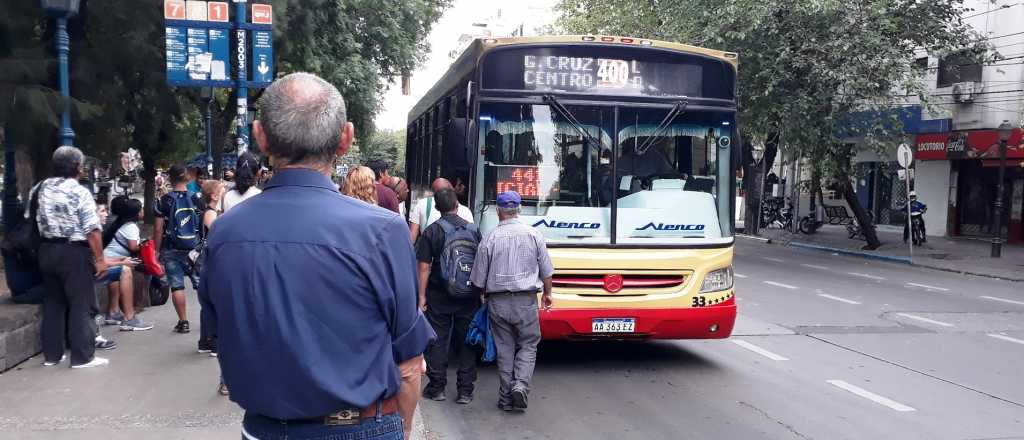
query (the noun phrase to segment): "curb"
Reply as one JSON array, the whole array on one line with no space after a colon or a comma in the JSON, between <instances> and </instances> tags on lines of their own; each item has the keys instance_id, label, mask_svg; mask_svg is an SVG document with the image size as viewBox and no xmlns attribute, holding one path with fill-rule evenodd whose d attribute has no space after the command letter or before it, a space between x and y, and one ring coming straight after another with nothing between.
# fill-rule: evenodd
<instances>
[{"instance_id":1,"label":"curb","mask_svg":"<svg viewBox=\"0 0 1024 440\"><path fill-rule=\"evenodd\" d=\"M793 241L788 243L789 246L835 253L845 255L891 262L913 265L910 258L875 254L871 253L846 249Z\"/></svg>"}]
</instances>

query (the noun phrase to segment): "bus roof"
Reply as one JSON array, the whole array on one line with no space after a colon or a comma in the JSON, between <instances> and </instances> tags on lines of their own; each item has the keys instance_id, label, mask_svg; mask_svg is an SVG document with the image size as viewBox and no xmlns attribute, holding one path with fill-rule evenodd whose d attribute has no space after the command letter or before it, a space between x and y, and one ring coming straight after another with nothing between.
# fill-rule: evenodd
<instances>
[{"instance_id":1,"label":"bus roof","mask_svg":"<svg viewBox=\"0 0 1024 440\"><path fill-rule=\"evenodd\" d=\"M473 71L482 56L490 50L501 47L532 44L564 44L605 46L630 46L640 48L655 48L671 50L685 53L702 55L718 59L736 67L738 63L738 55L734 53L704 48L678 43L630 37L598 35L550 35L544 36L498 38L478 38L471 42L441 78L417 103L409 112L408 119L410 123L424 113L450 90L459 84L466 75Z\"/></svg>"}]
</instances>

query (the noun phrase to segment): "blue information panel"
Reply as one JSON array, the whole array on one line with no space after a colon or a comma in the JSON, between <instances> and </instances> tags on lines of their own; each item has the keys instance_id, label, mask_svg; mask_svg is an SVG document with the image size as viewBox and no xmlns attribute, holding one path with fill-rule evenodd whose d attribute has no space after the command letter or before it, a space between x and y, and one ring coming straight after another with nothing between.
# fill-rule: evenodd
<instances>
[{"instance_id":1,"label":"blue information panel","mask_svg":"<svg viewBox=\"0 0 1024 440\"><path fill-rule=\"evenodd\" d=\"M185 28L177 27L166 27L165 33L166 55L166 73L168 81L184 81L188 79L186 67L187 59L187 40Z\"/></svg>"},{"instance_id":2,"label":"blue information panel","mask_svg":"<svg viewBox=\"0 0 1024 440\"><path fill-rule=\"evenodd\" d=\"M262 83L269 83L274 79L273 64L273 58L272 35L271 31L256 30L252 32L253 34L252 75L251 77L253 82Z\"/></svg>"},{"instance_id":3,"label":"blue information panel","mask_svg":"<svg viewBox=\"0 0 1024 440\"><path fill-rule=\"evenodd\" d=\"M211 70L210 79L214 81L221 81L230 80L231 67L229 57L229 29L209 29L209 50L212 55Z\"/></svg>"},{"instance_id":4,"label":"blue information panel","mask_svg":"<svg viewBox=\"0 0 1024 440\"><path fill-rule=\"evenodd\" d=\"M203 72L198 72L200 64L206 64L200 55L207 53L208 49L208 34L207 29L201 28L188 28L187 32L188 50L188 72L191 79L196 80L202 80L209 79L209 75Z\"/></svg>"}]
</instances>

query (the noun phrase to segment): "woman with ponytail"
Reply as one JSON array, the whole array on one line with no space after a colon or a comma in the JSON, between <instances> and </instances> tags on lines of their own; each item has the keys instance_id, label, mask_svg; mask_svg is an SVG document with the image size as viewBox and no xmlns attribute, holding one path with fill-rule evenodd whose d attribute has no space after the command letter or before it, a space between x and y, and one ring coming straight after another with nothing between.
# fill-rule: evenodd
<instances>
[{"instance_id":1,"label":"woman with ponytail","mask_svg":"<svg viewBox=\"0 0 1024 440\"><path fill-rule=\"evenodd\" d=\"M233 189L224 194L222 211L226 212L239 203L262 192L256 185L260 169L260 163L254 156L249 153L243 153L238 159L234 173L234 179L235 185Z\"/></svg>"}]
</instances>

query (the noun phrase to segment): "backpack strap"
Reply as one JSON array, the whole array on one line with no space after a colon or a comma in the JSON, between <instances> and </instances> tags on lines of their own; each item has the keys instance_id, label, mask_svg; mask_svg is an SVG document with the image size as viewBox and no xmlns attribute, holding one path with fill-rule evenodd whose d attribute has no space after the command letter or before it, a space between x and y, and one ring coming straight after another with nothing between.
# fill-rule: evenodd
<instances>
[{"instance_id":1,"label":"backpack strap","mask_svg":"<svg viewBox=\"0 0 1024 440\"><path fill-rule=\"evenodd\" d=\"M444 218L441 218L436 222L440 225L444 232L446 237L450 234L455 231L457 227Z\"/></svg>"}]
</instances>

